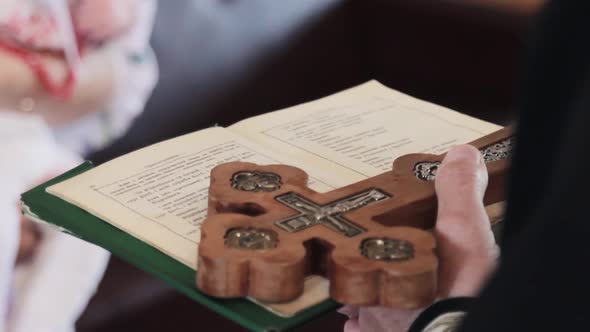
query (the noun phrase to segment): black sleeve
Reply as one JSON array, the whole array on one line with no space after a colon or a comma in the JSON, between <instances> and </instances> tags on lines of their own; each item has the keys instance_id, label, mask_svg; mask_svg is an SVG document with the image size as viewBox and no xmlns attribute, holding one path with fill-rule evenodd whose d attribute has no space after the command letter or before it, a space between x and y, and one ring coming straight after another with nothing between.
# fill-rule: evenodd
<instances>
[{"instance_id":1,"label":"black sleeve","mask_svg":"<svg viewBox=\"0 0 590 332\"><path fill-rule=\"evenodd\" d=\"M459 331L481 332L492 331L578 331L590 329L590 263L590 176L588 172L590 159L590 0L571 1L552 1L540 18L528 59L528 70L524 84L524 93L520 105L521 114L517 129L517 140L510 177L506 218L501 246L502 256L499 268L480 296L472 305Z\"/></svg>"}]
</instances>

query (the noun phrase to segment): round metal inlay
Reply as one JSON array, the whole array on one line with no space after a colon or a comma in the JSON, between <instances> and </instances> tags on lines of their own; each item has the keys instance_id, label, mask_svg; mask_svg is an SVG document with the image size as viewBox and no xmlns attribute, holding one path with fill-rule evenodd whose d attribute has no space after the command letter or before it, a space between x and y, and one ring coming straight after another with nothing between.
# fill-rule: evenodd
<instances>
[{"instance_id":1,"label":"round metal inlay","mask_svg":"<svg viewBox=\"0 0 590 332\"><path fill-rule=\"evenodd\" d=\"M418 163L414 167L414 173L417 178L421 180L428 181L434 181L436 177L437 172L441 164L440 162L430 162L427 161Z\"/></svg>"},{"instance_id":2,"label":"round metal inlay","mask_svg":"<svg viewBox=\"0 0 590 332\"><path fill-rule=\"evenodd\" d=\"M511 137L507 139L492 145L482 150L481 151L483 158L486 163L505 159L509 158L512 153L513 148L515 144L515 137Z\"/></svg>"},{"instance_id":3,"label":"round metal inlay","mask_svg":"<svg viewBox=\"0 0 590 332\"><path fill-rule=\"evenodd\" d=\"M362 241L360 248L362 255L372 260L389 261L394 261L407 260L413 258L414 254L414 246L408 241L384 237L381 238L368 238Z\"/></svg>"},{"instance_id":4,"label":"round metal inlay","mask_svg":"<svg viewBox=\"0 0 590 332\"><path fill-rule=\"evenodd\" d=\"M281 179L279 175L274 173L268 172L246 171L242 171L234 174L231 179L231 184L232 188L243 191L260 192L258 191L271 192L280 189L281 185Z\"/></svg>"},{"instance_id":5,"label":"round metal inlay","mask_svg":"<svg viewBox=\"0 0 590 332\"><path fill-rule=\"evenodd\" d=\"M244 227L238 227L240 228L235 228L228 231L225 237L225 245L231 248L251 250L271 249L276 247L278 242L277 235L274 231L260 228Z\"/></svg>"}]
</instances>

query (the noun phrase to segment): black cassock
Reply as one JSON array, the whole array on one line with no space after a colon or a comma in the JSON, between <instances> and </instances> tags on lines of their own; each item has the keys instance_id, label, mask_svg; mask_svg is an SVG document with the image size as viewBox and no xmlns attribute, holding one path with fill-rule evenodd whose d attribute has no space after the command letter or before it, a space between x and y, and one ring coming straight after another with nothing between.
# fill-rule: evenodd
<instances>
[{"instance_id":1,"label":"black cassock","mask_svg":"<svg viewBox=\"0 0 590 332\"><path fill-rule=\"evenodd\" d=\"M519 121L517 127L517 137L510 178L506 219L501 244L502 256L499 268L479 298L470 301L461 299L450 306L468 305L467 315L458 331L480 332L493 331L590 331L590 0L564 0L550 2L538 19L526 58L526 71L522 84Z\"/></svg>"}]
</instances>

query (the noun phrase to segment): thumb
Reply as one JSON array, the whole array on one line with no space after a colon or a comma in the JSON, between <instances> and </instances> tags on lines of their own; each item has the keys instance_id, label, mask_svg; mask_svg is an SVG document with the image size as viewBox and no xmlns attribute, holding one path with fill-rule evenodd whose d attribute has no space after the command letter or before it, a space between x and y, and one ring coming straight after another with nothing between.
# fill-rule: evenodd
<instances>
[{"instance_id":1,"label":"thumb","mask_svg":"<svg viewBox=\"0 0 590 332\"><path fill-rule=\"evenodd\" d=\"M445 214L458 211L465 212L465 204L470 203L484 206L482 202L488 180L486 167L483 158L477 149L470 145L459 145L450 149L443 160L436 177L435 187L438 198L439 206L439 218L441 212ZM467 198L468 202L463 201Z\"/></svg>"},{"instance_id":2,"label":"thumb","mask_svg":"<svg viewBox=\"0 0 590 332\"><path fill-rule=\"evenodd\" d=\"M471 145L460 145L451 149L444 158L436 176L435 186L438 202L438 212L435 233L438 243L440 292L440 296L472 296L477 294L481 286L494 266L497 255L497 251L490 223L483 204L483 198L488 180L486 167L480 152Z\"/></svg>"}]
</instances>

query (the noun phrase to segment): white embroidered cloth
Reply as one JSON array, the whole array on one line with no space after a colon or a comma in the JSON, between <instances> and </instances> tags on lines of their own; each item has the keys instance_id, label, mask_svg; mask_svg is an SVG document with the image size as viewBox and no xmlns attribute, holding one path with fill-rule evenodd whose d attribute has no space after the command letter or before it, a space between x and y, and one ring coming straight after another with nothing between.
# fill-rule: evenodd
<instances>
[{"instance_id":1,"label":"white embroidered cloth","mask_svg":"<svg viewBox=\"0 0 590 332\"><path fill-rule=\"evenodd\" d=\"M101 46L108 49L117 73L113 98L105 102L103 110L92 114L74 123L52 130L33 114L15 113L0 110L0 220L0 332L59 332L74 331L74 324L90 299L102 277L109 256L106 251L70 236L43 227L43 242L37 255L31 263L13 271L15 256L18 244L19 215L18 202L20 194L41 179L52 173L59 173L79 164L81 155L104 146L124 133L133 120L142 110L157 80L157 64L149 43L156 3L152 0L138 1L136 24L124 33ZM33 48L46 49L60 49L63 45L61 35L56 32L55 23L39 5L54 0L0 0L0 38L9 38Z\"/></svg>"},{"instance_id":2,"label":"white embroidered cloth","mask_svg":"<svg viewBox=\"0 0 590 332\"><path fill-rule=\"evenodd\" d=\"M32 262L21 267L13 274L14 257L18 244L19 215L17 201L19 195L29 187L31 183L51 173L70 168L80 163L80 159L55 143L49 130L41 120L31 115L5 112L0 112L0 175L3 186L0 192L0 212L2 216L2 228L0 232L0 313L0 330L8 332L34 332L38 331L59 332L72 330L75 322L97 287L108 261L109 253L97 247L59 232L43 228L44 238L39 251Z\"/></svg>"}]
</instances>

